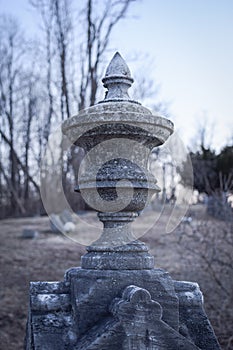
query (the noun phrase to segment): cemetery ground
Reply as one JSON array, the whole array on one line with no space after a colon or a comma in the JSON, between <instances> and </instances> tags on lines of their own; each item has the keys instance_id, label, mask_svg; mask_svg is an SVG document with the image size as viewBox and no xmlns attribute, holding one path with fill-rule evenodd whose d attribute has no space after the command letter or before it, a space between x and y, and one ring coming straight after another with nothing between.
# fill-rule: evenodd
<instances>
[{"instance_id":1,"label":"cemetery ground","mask_svg":"<svg viewBox=\"0 0 233 350\"><path fill-rule=\"evenodd\" d=\"M168 206L157 222L145 235L143 239L150 247L150 251L155 257L155 266L167 270L174 279L198 282L204 295L205 301L205 308L223 349L233 349L233 292L233 279L232 272L233 260L232 253L233 249L232 224L216 220L207 216L204 205L196 205L191 207L186 215L191 217L192 221L183 222L170 234L165 233L165 226L171 213ZM74 242L61 234L52 233L48 217L35 217L33 218L7 219L0 221L0 237L1 241L0 256L1 269L0 274L1 289L0 294L0 350L14 350L23 349L28 305L29 281L62 281L65 270L71 267L80 265L80 258L85 252L85 247ZM143 228L153 224L156 216L161 208L157 207L153 209L148 209L145 215L141 217L139 224ZM81 235L88 235L88 226L85 221L96 222L94 211L83 214L83 221L79 222L78 230ZM24 227L38 231L38 235L31 239L21 238Z\"/></svg>"}]
</instances>

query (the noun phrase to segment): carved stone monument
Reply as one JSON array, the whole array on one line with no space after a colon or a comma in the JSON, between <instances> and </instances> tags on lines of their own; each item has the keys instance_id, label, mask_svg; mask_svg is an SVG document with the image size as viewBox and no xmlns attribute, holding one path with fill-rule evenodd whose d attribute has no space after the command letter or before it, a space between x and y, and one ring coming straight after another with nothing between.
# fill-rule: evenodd
<instances>
[{"instance_id":1,"label":"carved stone monument","mask_svg":"<svg viewBox=\"0 0 233 350\"><path fill-rule=\"evenodd\" d=\"M76 189L83 197L98 213L99 220L103 222L104 227L101 237L87 248L87 252L82 258L81 267L72 268L67 271L63 282L41 282L31 283L30 292L30 302L26 341L26 350L91 350L98 349L103 350L138 349L162 350L193 349L213 350L220 349L212 328L203 308L203 297L197 283L174 281L167 272L154 267L154 260L144 243L135 238L130 226L150 200L151 196L159 190L154 177L147 171L147 162L151 150L164 143L173 131L173 123L167 119L154 115L147 109L131 99L127 92L133 81L128 66L117 52L108 66L103 82L107 91L104 101L84 110L63 124L63 133L77 145L85 149L87 155L79 176L79 183Z\"/></svg>"}]
</instances>

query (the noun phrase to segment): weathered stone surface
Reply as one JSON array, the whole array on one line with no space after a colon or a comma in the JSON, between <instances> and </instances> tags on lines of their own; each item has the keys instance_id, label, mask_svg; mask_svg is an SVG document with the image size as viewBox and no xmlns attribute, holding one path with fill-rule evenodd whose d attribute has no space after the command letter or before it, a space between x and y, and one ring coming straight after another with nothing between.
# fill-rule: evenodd
<instances>
[{"instance_id":1,"label":"weathered stone surface","mask_svg":"<svg viewBox=\"0 0 233 350\"><path fill-rule=\"evenodd\" d=\"M31 310L38 310L38 309L42 311L57 311L62 310L60 311L65 311L70 309L70 296L67 294L58 294L60 295L54 294L40 294L32 296L31 297Z\"/></svg>"},{"instance_id":2,"label":"weathered stone surface","mask_svg":"<svg viewBox=\"0 0 233 350\"><path fill-rule=\"evenodd\" d=\"M30 285L30 295L39 294L51 294L55 293L56 294L60 294L69 293L70 289L70 283L65 281L66 282L31 282Z\"/></svg>"},{"instance_id":3,"label":"weathered stone surface","mask_svg":"<svg viewBox=\"0 0 233 350\"><path fill-rule=\"evenodd\" d=\"M87 269L120 270L133 270L152 269L154 266L154 258L149 254L147 246L141 242L136 240L132 242L124 245L116 245L117 241L110 240L110 235L118 236L119 232L119 227L112 229L108 227L108 230L101 237L101 238L94 243L93 246L87 247L88 253L82 256L82 268ZM108 244L109 245L99 244L106 240L106 235L108 239L109 237ZM119 242L122 244L123 237L121 233ZM130 233L127 237L130 237Z\"/></svg>"},{"instance_id":4,"label":"weathered stone surface","mask_svg":"<svg viewBox=\"0 0 233 350\"><path fill-rule=\"evenodd\" d=\"M179 315L180 333L186 337L193 340L196 345L201 349L210 350L215 350L220 349L218 342L214 334L213 330L206 314L203 307L203 296L201 292L197 283L185 282L174 281L175 290L177 295L179 299Z\"/></svg>"},{"instance_id":5,"label":"weathered stone surface","mask_svg":"<svg viewBox=\"0 0 233 350\"><path fill-rule=\"evenodd\" d=\"M105 103L93 106L80 112L78 115L66 120L63 126L63 130L70 141L75 142L86 150L99 143L96 132L100 129L100 138L105 139L110 137L109 135L116 137L117 133L121 137L133 137L133 133L137 139L144 143L143 134L149 142L148 145L151 148L155 147L164 143L173 131L173 122L158 115L154 115L145 107L138 105L131 104L127 102L105 102ZM102 127L106 125L107 133L104 130L102 134ZM128 135L126 134L126 130L129 130ZM93 141L91 141L91 134L93 138Z\"/></svg>"},{"instance_id":6,"label":"weathered stone surface","mask_svg":"<svg viewBox=\"0 0 233 350\"><path fill-rule=\"evenodd\" d=\"M70 349L70 341L72 337L69 336L69 330L72 324L72 320L71 315L64 312L58 312L54 313L49 313L45 315L39 315L33 314L31 317L31 333L33 336L31 340L31 346L27 349L44 350L59 350Z\"/></svg>"},{"instance_id":7,"label":"weathered stone surface","mask_svg":"<svg viewBox=\"0 0 233 350\"><path fill-rule=\"evenodd\" d=\"M169 325L178 330L178 320L179 316L178 311L178 299L175 293L172 280L168 273L160 269L152 270L98 270L72 269L67 271L66 277L70 282L72 286L72 294L71 299L76 301L74 308L74 316L77 317L78 333L82 334L92 327L107 315L109 311L109 306L112 302L114 298L121 296L124 289L131 284L137 284L137 286L146 288L151 294L153 299L161 303L164 309L163 318Z\"/></svg>"},{"instance_id":8,"label":"weathered stone surface","mask_svg":"<svg viewBox=\"0 0 233 350\"><path fill-rule=\"evenodd\" d=\"M210 324L203 308L203 300L202 295L197 284L186 282L173 281L167 272L159 269L145 270L134 270L130 271L124 270L89 270L78 268L73 268L67 271L64 283L32 283L31 306L28 320L27 341L27 350L76 349L74 350L111 349L115 350L124 349L148 349L175 350L179 349L190 350L198 349L209 350L220 349Z\"/></svg>"},{"instance_id":9,"label":"weathered stone surface","mask_svg":"<svg viewBox=\"0 0 233 350\"><path fill-rule=\"evenodd\" d=\"M123 343L123 349L138 349L143 350L150 349L154 350L159 349L163 350L168 349L177 349L194 350L199 348L176 331L162 320L162 315L163 309L159 303L152 300L149 292L145 289L132 285L127 287L126 287L122 295L122 299L115 299L115 300L112 306L113 313L119 318L125 332L126 336Z\"/></svg>"},{"instance_id":10,"label":"weathered stone surface","mask_svg":"<svg viewBox=\"0 0 233 350\"><path fill-rule=\"evenodd\" d=\"M91 328L85 335L80 338L74 347L75 350L92 350L96 349L109 350L107 349L117 350L121 349L125 334L122 326L118 320L112 317L106 317L104 321L99 323Z\"/></svg>"}]
</instances>

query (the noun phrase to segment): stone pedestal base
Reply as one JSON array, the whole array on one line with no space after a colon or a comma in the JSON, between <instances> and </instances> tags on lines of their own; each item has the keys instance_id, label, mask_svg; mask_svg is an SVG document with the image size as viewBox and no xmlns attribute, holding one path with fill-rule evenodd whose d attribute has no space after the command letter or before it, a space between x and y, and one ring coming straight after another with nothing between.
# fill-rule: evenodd
<instances>
[{"instance_id":1,"label":"stone pedestal base","mask_svg":"<svg viewBox=\"0 0 233 350\"><path fill-rule=\"evenodd\" d=\"M96 349L105 350L135 349L140 350L148 349L153 350L176 350L180 349L189 350L196 349L211 350L220 349L211 326L203 309L203 299L197 283L173 281L167 272L159 269L130 270L100 270L76 268L72 268L66 272L64 282L41 282L31 283L30 294L30 305L27 329L26 350L62 350L66 349L83 350L92 350Z\"/></svg>"}]
</instances>

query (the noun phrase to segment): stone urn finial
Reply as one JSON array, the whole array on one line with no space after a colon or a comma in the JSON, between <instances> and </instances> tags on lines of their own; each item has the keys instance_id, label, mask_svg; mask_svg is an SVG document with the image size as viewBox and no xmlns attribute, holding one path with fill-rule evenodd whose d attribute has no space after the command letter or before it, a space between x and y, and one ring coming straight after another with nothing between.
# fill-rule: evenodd
<instances>
[{"instance_id":1,"label":"stone urn finial","mask_svg":"<svg viewBox=\"0 0 233 350\"><path fill-rule=\"evenodd\" d=\"M30 289L30 306L28 315L26 345L25 349L30 350L46 349L51 350L72 350L109 349L113 350L154 349L221 350L203 308L203 298L197 283L174 281L167 272L159 268L153 268L154 262L146 245L135 237L131 225L150 201L152 195L159 190L154 176L147 169L148 158L152 149L164 143L173 131L173 123L167 119L153 114L146 108L130 100L126 91L133 82L126 64L120 55L116 53L107 69L104 84L108 91L104 101L80 112L63 123L63 132L71 141L85 150L86 154L80 165L76 190L80 192L85 201L96 211L104 227L101 236L87 248L87 252L82 258L81 267L74 267L66 271L64 282L32 282Z\"/></svg>"},{"instance_id":2,"label":"stone urn finial","mask_svg":"<svg viewBox=\"0 0 233 350\"><path fill-rule=\"evenodd\" d=\"M88 253L82 257L82 267L90 269L149 269L154 267L153 259L149 254L145 244L136 239L130 225L150 201L152 196L160 190L156 183L156 178L148 171L147 162L152 149L164 143L173 131L173 123L166 118L151 113L151 111L130 99L127 91L133 82L129 68L119 53L116 52L107 69L103 81L104 85L108 90L104 100L97 104L82 111L76 116L64 122L63 131L75 144L81 147L86 151L86 155L80 166L78 182L76 189L90 206L98 212L98 216L104 227L101 237L87 248ZM123 253L125 258L121 259Z\"/></svg>"}]
</instances>

